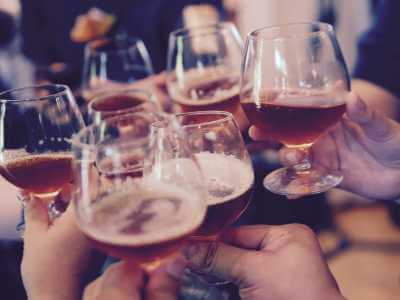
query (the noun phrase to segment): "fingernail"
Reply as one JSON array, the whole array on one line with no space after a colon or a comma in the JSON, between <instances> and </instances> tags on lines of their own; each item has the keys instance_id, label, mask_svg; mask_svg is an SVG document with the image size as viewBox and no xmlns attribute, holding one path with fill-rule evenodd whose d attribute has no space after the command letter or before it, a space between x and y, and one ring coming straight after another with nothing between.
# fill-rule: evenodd
<instances>
[{"instance_id":1,"label":"fingernail","mask_svg":"<svg viewBox=\"0 0 400 300\"><path fill-rule=\"evenodd\" d=\"M199 249L198 245L194 244L189 244L188 246L184 248L183 253L185 257L189 260L192 258L198 253Z\"/></svg>"}]
</instances>

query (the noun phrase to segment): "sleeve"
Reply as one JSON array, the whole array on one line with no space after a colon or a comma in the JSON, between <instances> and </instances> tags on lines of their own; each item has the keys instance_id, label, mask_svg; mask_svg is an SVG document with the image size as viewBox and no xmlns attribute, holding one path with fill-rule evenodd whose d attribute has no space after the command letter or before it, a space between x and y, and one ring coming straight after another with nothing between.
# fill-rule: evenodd
<instances>
[{"instance_id":1,"label":"sleeve","mask_svg":"<svg viewBox=\"0 0 400 300\"><path fill-rule=\"evenodd\" d=\"M380 0L376 7L375 16L372 26L360 39L358 47L359 49L359 54L354 71L354 77L366 80L382 87L400 97L400 40L397 35L400 27L400 0Z\"/></svg>"},{"instance_id":2,"label":"sleeve","mask_svg":"<svg viewBox=\"0 0 400 300\"><path fill-rule=\"evenodd\" d=\"M23 54L37 64L48 64L52 61L51 48L49 44L49 39L45 37L49 35L45 32L49 29L47 28L46 19L43 15L44 11L45 11L41 5L41 0L21 0L21 25L22 47Z\"/></svg>"},{"instance_id":3,"label":"sleeve","mask_svg":"<svg viewBox=\"0 0 400 300\"><path fill-rule=\"evenodd\" d=\"M0 47L8 44L14 37L16 30L15 26L15 22L12 16L7 13L0 10Z\"/></svg>"}]
</instances>

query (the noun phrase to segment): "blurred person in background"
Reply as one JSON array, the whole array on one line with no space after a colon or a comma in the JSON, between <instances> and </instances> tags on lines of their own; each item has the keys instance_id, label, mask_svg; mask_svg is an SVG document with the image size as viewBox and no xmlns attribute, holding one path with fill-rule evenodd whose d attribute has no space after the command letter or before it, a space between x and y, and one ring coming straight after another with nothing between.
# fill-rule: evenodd
<instances>
[{"instance_id":1,"label":"blurred person in background","mask_svg":"<svg viewBox=\"0 0 400 300\"><path fill-rule=\"evenodd\" d=\"M104 0L88 1L81 1L21 0L22 8L22 25L23 49L26 56L32 60L37 68L42 71L41 79L46 79L69 85L74 89L80 84L83 61L83 51L85 43L92 39L104 36L112 36L119 32L124 32L131 36L142 39L149 51L155 72L160 72L165 69L169 33L182 25L182 10L186 5L205 3L215 6L217 10L222 11L222 0L179 0L171 1L155 0L151 1L139 0L122 0L108 1Z\"/></svg>"},{"instance_id":2,"label":"blurred person in background","mask_svg":"<svg viewBox=\"0 0 400 300\"><path fill-rule=\"evenodd\" d=\"M32 67L21 53L20 49L19 22L19 17L20 9L18 1L10 0L4 0L0 2L0 91L19 86L31 85L32 81Z\"/></svg>"}]
</instances>

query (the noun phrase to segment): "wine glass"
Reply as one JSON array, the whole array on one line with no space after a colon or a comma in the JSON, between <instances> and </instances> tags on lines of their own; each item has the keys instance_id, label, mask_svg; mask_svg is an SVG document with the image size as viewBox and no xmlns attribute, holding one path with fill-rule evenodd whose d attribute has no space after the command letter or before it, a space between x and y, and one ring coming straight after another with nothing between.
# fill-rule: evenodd
<instances>
[{"instance_id":1,"label":"wine glass","mask_svg":"<svg viewBox=\"0 0 400 300\"><path fill-rule=\"evenodd\" d=\"M82 80L82 95L88 103L94 96L100 93L114 89L124 88L124 85L145 78L154 73L150 57L146 48L142 40L124 35L118 35L113 38L104 38L95 40L88 43L85 48L85 56Z\"/></svg>"},{"instance_id":2,"label":"wine glass","mask_svg":"<svg viewBox=\"0 0 400 300\"><path fill-rule=\"evenodd\" d=\"M322 23L298 23L286 25L267 27L251 32L247 39L242 66L241 91L241 104L250 122L271 139L279 141L287 147L300 150L304 153L304 160L299 164L292 167L279 169L268 175L264 180L264 186L271 191L278 194L289 196L299 196L324 192L339 184L343 176L336 170L329 170L321 166L312 166L308 156L308 152L313 143L333 126L339 122L346 110L345 98L350 88L349 76L343 56L331 25Z\"/></svg>"},{"instance_id":3,"label":"wine glass","mask_svg":"<svg viewBox=\"0 0 400 300\"><path fill-rule=\"evenodd\" d=\"M122 154L118 154L118 140L113 142L112 136L123 136L126 143L130 138L113 126L108 126L108 120L89 134L87 129L77 136L73 143L75 147L77 182L79 188L75 198L77 220L80 228L96 247L114 257L133 262L141 266L144 271L151 272L167 259L177 254L193 232L201 225L205 215L206 207L202 174L190 151L185 146L185 142L177 132L161 121L151 125L149 150L146 161L145 176L139 179L109 177L105 185L97 163L97 152L100 145L103 152L113 153L112 158ZM118 160L112 159L111 163L115 170L120 167ZM131 151L135 151L135 142L133 138ZM108 140L95 144L99 139Z\"/></svg>"},{"instance_id":4,"label":"wine glass","mask_svg":"<svg viewBox=\"0 0 400 300\"><path fill-rule=\"evenodd\" d=\"M247 150L239 128L231 113L222 111L199 111L177 114L176 118L186 136L186 140L192 152L196 158L204 175L207 192L207 214L201 227L192 235L191 240L210 241L217 243L221 234L240 217L250 203L254 182L254 173L250 156ZM192 271L192 274L199 276L201 280L213 285L218 285L228 283L213 276Z\"/></svg>"},{"instance_id":5,"label":"wine glass","mask_svg":"<svg viewBox=\"0 0 400 300\"><path fill-rule=\"evenodd\" d=\"M240 67L242 48L242 40L236 28L232 23L226 22L207 26L181 29L170 33L167 69L167 88L170 96L182 112L186 112L210 110L229 111L237 117L240 113L239 89Z\"/></svg>"},{"instance_id":6,"label":"wine glass","mask_svg":"<svg viewBox=\"0 0 400 300\"><path fill-rule=\"evenodd\" d=\"M159 110L159 106L152 94L144 90L136 89L126 89L122 90L116 90L102 93L93 98L93 100L89 103L88 108L90 122L96 123L100 123L102 120L114 117L120 115L138 112L156 112Z\"/></svg>"},{"instance_id":7,"label":"wine glass","mask_svg":"<svg viewBox=\"0 0 400 300\"><path fill-rule=\"evenodd\" d=\"M73 182L72 161L73 157L69 141L73 135L80 131L84 126L83 120L70 89L63 85L41 85L37 86L15 89L0 93L0 124L1 128L0 143L0 174L8 181L23 191L24 199L29 201L33 199L48 203L49 214L52 220L60 214L63 206L57 199L63 188L67 188Z\"/></svg>"},{"instance_id":8,"label":"wine glass","mask_svg":"<svg viewBox=\"0 0 400 300\"><path fill-rule=\"evenodd\" d=\"M124 180L128 178L142 177L144 158L148 151L150 128L153 123L161 120L162 116L158 114L149 112L145 114L139 112L115 116L98 123L93 124L80 131L79 134L71 141L75 150L75 154L85 151L93 158L93 164L104 183L116 179Z\"/></svg>"}]
</instances>

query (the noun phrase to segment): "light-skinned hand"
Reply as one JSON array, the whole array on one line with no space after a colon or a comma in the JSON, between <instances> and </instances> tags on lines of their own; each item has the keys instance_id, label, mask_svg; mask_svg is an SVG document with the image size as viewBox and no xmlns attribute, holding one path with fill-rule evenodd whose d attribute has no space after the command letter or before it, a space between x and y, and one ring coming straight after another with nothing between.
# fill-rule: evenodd
<instances>
[{"instance_id":1,"label":"light-skinned hand","mask_svg":"<svg viewBox=\"0 0 400 300\"><path fill-rule=\"evenodd\" d=\"M343 300L335 280L330 271L325 261L317 239L311 230L303 225L292 224L281 226L273 226L261 225L245 226L228 230L222 237L222 243L193 243L184 251L191 267L216 276L222 279L230 281L238 285L241 299L248 300Z\"/></svg>"},{"instance_id":2,"label":"light-skinned hand","mask_svg":"<svg viewBox=\"0 0 400 300\"><path fill-rule=\"evenodd\" d=\"M21 271L24 285L30 300L34 300L38 299L43 300L61 300L80 299L84 287L88 276L91 270L95 270L100 267L103 262L102 256L93 250L89 242L80 231L75 223L72 204L63 215L50 224L47 209L47 205L40 200L36 199L32 199L27 201L25 209L25 217L26 227L24 235L24 250Z\"/></svg>"},{"instance_id":3,"label":"light-skinned hand","mask_svg":"<svg viewBox=\"0 0 400 300\"><path fill-rule=\"evenodd\" d=\"M389 199L400 196L400 124L385 117L368 107L362 99L352 92L347 101L347 112L342 121L314 144L311 151L312 163L318 166L340 171L344 177L340 187L366 197L378 199ZM287 166L291 166L301 161L303 157L303 152L292 149L284 148L280 151L280 161ZM264 140L268 138L262 131L253 126L250 130L251 137L256 140Z\"/></svg>"}]
</instances>

